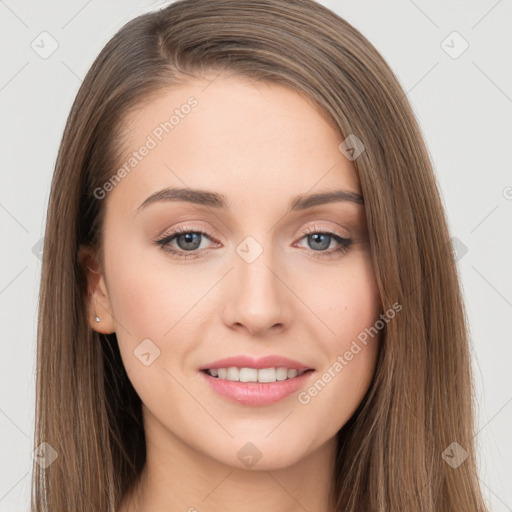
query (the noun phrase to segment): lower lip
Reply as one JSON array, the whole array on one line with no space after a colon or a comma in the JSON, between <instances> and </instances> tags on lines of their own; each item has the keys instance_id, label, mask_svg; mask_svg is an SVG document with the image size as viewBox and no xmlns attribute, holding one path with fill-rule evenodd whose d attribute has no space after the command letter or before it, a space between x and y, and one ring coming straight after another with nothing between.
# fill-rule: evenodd
<instances>
[{"instance_id":1,"label":"lower lip","mask_svg":"<svg viewBox=\"0 0 512 512\"><path fill-rule=\"evenodd\" d=\"M199 373L203 376L214 391L242 405L255 406L262 406L272 404L279 401L302 388L315 371L308 371L297 377L271 383L247 382L231 381L217 378L211 376L205 372L201 371Z\"/></svg>"}]
</instances>

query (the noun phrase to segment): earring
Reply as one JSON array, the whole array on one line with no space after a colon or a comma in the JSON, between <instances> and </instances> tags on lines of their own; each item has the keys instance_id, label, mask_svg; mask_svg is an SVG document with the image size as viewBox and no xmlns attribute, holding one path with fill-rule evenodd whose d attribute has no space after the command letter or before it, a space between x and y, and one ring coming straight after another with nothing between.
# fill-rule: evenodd
<instances>
[{"instance_id":1,"label":"earring","mask_svg":"<svg viewBox=\"0 0 512 512\"><path fill-rule=\"evenodd\" d=\"M101 317L99 317L96 313L95 316L95 322L98 323L101 321Z\"/></svg>"}]
</instances>

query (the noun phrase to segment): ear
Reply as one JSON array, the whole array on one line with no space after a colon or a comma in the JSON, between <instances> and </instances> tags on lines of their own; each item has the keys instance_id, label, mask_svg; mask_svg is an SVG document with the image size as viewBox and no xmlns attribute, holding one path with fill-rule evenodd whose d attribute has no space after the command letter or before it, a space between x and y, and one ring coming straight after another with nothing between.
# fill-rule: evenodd
<instances>
[{"instance_id":1,"label":"ear","mask_svg":"<svg viewBox=\"0 0 512 512\"><path fill-rule=\"evenodd\" d=\"M104 277L101 270L97 256L94 250L90 247L81 245L78 252L78 260L87 278L87 290L88 294L87 301L87 315L90 327L97 332L108 334L115 332L115 324L114 317L107 290ZM95 317L99 317L101 320L97 322Z\"/></svg>"}]
</instances>

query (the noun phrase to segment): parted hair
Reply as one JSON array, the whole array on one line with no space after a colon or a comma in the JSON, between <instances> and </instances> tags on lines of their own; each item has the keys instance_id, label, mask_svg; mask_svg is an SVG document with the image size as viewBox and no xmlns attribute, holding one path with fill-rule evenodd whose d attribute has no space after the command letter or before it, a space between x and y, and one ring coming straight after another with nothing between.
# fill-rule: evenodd
<instances>
[{"instance_id":1,"label":"parted hair","mask_svg":"<svg viewBox=\"0 0 512 512\"><path fill-rule=\"evenodd\" d=\"M146 450L140 400L124 370L115 334L96 333L87 322L87 285L84 270L78 260L78 248L84 244L101 251L105 202L95 198L94 190L109 180L120 164L123 117L157 93L210 71L285 85L312 101L343 139L354 134L364 145L364 151L353 161L361 186L375 274L384 311L398 301L403 310L383 330L374 378L359 408L337 434L336 466L331 487L338 512L487 512L476 472L474 398L467 319L444 209L428 151L406 94L395 75L371 42L343 18L313 0L181 0L130 20L108 41L90 68L75 98L63 134L52 179L44 243L38 317L36 403L34 448L46 441L59 455L47 468L34 462L32 478L32 512L115 512L123 496L137 481L145 462ZM456 469L445 461L442 454L454 441L469 454Z\"/></svg>"}]
</instances>

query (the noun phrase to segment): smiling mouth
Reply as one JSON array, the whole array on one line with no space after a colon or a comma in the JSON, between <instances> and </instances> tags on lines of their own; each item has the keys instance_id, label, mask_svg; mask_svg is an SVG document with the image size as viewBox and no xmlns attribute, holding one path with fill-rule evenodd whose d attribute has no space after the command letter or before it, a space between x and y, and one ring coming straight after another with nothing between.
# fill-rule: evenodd
<instances>
[{"instance_id":1,"label":"smiling mouth","mask_svg":"<svg viewBox=\"0 0 512 512\"><path fill-rule=\"evenodd\" d=\"M223 380L232 382L251 383L259 384L266 383L272 383L294 379L306 373L314 371L313 369L302 370L283 368L285 367L255 369L253 368L244 368L230 367L226 368L205 369L201 371L211 377L219 380Z\"/></svg>"}]
</instances>

